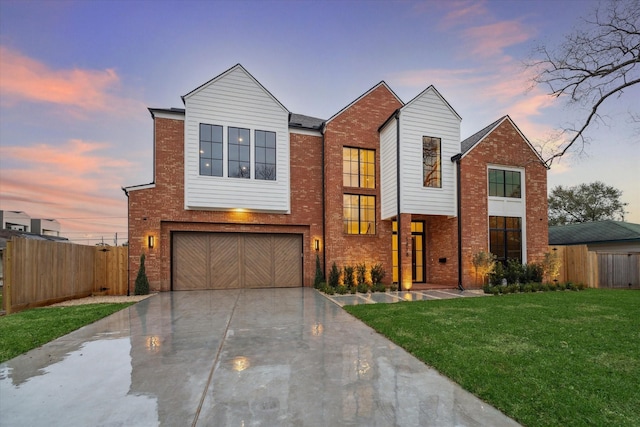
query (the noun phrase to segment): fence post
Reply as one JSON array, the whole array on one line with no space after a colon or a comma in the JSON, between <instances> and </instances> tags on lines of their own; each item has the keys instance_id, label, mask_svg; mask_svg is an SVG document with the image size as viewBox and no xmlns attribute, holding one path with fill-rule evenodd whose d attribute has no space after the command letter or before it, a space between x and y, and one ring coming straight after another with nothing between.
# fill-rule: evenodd
<instances>
[{"instance_id":1,"label":"fence post","mask_svg":"<svg viewBox=\"0 0 640 427\"><path fill-rule=\"evenodd\" d=\"M12 258L13 242L9 240L6 247L6 255L4 261L4 292L3 299L5 307L5 311L6 315L11 314L12 302L11 294L12 290Z\"/></svg>"}]
</instances>

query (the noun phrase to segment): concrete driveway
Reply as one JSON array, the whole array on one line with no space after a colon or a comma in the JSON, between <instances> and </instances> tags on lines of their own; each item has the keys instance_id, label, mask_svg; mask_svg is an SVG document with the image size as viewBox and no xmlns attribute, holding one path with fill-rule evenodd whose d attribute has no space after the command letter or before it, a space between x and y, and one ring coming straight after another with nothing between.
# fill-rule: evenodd
<instances>
[{"instance_id":1,"label":"concrete driveway","mask_svg":"<svg viewBox=\"0 0 640 427\"><path fill-rule=\"evenodd\" d=\"M445 378L375 332L312 289L295 289L204 291L163 293L0 365L0 426L14 426L299 426L514 426L518 424Z\"/></svg>"}]
</instances>

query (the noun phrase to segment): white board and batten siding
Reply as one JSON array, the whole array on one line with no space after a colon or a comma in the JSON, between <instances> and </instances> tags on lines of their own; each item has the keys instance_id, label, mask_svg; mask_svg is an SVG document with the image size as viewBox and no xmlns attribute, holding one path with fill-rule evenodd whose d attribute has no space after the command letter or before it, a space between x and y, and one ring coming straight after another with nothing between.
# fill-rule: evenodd
<instances>
[{"instance_id":1,"label":"white board and batten siding","mask_svg":"<svg viewBox=\"0 0 640 427\"><path fill-rule=\"evenodd\" d=\"M455 163L449 159L460 152L460 118L432 86L431 86L403 107L400 116L400 138L401 142L400 153L401 183L400 187L401 207L401 212L415 214L457 216L456 173ZM422 136L441 138L441 150L442 184L441 188L423 187Z\"/></svg>"},{"instance_id":2,"label":"white board and batten siding","mask_svg":"<svg viewBox=\"0 0 640 427\"><path fill-rule=\"evenodd\" d=\"M381 200L381 219L386 220L396 216L397 208L397 157L396 153L397 149L397 123L395 119L391 119L380 132L380 152Z\"/></svg>"},{"instance_id":3,"label":"white board and batten siding","mask_svg":"<svg viewBox=\"0 0 640 427\"><path fill-rule=\"evenodd\" d=\"M288 111L243 68L237 65L208 83L185 96L185 209L225 210L242 209L265 212L290 213L290 170L289 166L290 152L288 125ZM223 177L202 176L199 173L199 123L223 126ZM227 178L228 160L228 127L233 127L249 129L251 137L251 179ZM272 181L255 179L255 130L276 132L276 180Z\"/></svg>"}]
</instances>

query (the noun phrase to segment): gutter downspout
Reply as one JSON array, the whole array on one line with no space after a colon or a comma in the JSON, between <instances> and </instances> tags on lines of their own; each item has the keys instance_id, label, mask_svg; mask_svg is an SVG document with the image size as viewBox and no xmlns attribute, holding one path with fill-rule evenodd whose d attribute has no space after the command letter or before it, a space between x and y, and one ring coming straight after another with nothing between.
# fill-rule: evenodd
<instances>
[{"instance_id":1,"label":"gutter downspout","mask_svg":"<svg viewBox=\"0 0 640 427\"><path fill-rule=\"evenodd\" d=\"M323 240L322 242L323 264L323 273L325 282L327 281L327 277L326 242L326 212L325 205L326 197L325 174L325 128L326 122L321 126L322 140L322 191L323 195L322 200L322 216L323 214L322 229Z\"/></svg>"},{"instance_id":2,"label":"gutter downspout","mask_svg":"<svg viewBox=\"0 0 640 427\"><path fill-rule=\"evenodd\" d=\"M457 253L458 259L458 288L460 291L464 291L462 283L462 232L461 209L461 160L462 154L460 153L451 158L452 161L456 162L456 169L457 201L457 229L458 227L457 238L458 242L457 243L458 249Z\"/></svg>"},{"instance_id":3,"label":"gutter downspout","mask_svg":"<svg viewBox=\"0 0 640 427\"><path fill-rule=\"evenodd\" d=\"M127 296L130 296L130 265L129 252L130 238L129 234L130 230L130 226L129 205L129 194L125 187L121 187L127 198L127 245L128 243L127 252Z\"/></svg>"},{"instance_id":4,"label":"gutter downspout","mask_svg":"<svg viewBox=\"0 0 640 427\"><path fill-rule=\"evenodd\" d=\"M400 116L400 110L398 109L395 114L396 126L396 182L397 215L397 230L398 260L398 290L402 292L402 255L403 251L402 247L401 230L402 230L401 223L401 214L400 179L400 124L399 120Z\"/></svg>"}]
</instances>

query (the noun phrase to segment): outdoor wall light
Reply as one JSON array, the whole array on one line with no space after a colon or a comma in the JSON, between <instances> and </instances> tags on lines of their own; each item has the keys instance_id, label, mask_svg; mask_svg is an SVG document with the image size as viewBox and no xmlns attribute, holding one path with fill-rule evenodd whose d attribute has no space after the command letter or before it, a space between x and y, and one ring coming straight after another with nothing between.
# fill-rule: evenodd
<instances>
[{"instance_id":1,"label":"outdoor wall light","mask_svg":"<svg viewBox=\"0 0 640 427\"><path fill-rule=\"evenodd\" d=\"M320 247L320 243L319 239L315 239L314 241L314 245L315 251L319 251Z\"/></svg>"},{"instance_id":2,"label":"outdoor wall light","mask_svg":"<svg viewBox=\"0 0 640 427\"><path fill-rule=\"evenodd\" d=\"M153 249L155 244L155 239L153 235L149 235L148 238L148 247L151 249Z\"/></svg>"}]
</instances>

